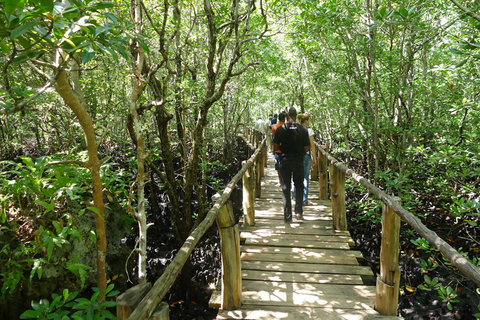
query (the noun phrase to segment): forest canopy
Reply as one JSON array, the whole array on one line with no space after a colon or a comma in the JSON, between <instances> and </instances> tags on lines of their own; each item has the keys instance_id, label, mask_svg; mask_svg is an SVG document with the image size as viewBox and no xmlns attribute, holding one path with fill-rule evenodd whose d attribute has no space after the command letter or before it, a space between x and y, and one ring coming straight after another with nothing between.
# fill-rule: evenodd
<instances>
[{"instance_id":1,"label":"forest canopy","mask_svg":"<svg viewBox=\"0 0 480 320\"><path fill-rule=\"evenodd\" d=\"M479 247L475 230L480 213L480 109L479 105L480 69L480 6L477 1L437 0L428 1L338 0L251 0L243 1L203 0L125 1L65 0L0 0L0 171L0 276L2 309L10 299L26 294L30 300L46 298L60 287L27 295L29 283L55 276L55 268L66 270L75 281L69 289L80 291L87 286L98 286L103 300L115 272L110 267L109 217L116 216L125 234L135 238L138 256L127 272L138 282L147 281L148 226L153 223L167 226L173 248L179 248L193 227L203 219L211 204L211 196L225 185L218 172L236 172L239 162L237 135L248 125L290 106L310 114L316 141L328 145L332 153L385 190L402 198L402 204L424 218L432 213L444 215L466 239L463 248ZM95 254L87 260L86 253L65 254L55 251L84 241ZM474 250L465 254L478 259ZM88 221L92 226L81 228Z\"/></svg>"}]
</instances>

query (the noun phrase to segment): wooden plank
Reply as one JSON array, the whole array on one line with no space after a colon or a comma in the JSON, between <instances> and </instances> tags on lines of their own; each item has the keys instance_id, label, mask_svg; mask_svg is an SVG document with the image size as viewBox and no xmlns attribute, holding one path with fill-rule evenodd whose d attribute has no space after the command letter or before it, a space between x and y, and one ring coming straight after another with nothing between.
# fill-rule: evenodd
<instances>
[{"instance_id":1,"label":"wooden plank","mask_svg":"<svg viewBox=\"0 0 480 320\"><path fill-rule=\"evenodd\" d=\"M343 249L347 250L350 249L350 245L345 242L335 242L305 241L294 239L289 240L281 238L250 238L245 240L245 245L250 246L270 246L287 247L308 248L339 249Z\"/></svg>"},{"instance_id":2,"label":"wooden plank","mask_svg":"<svg viewBox=\"0 0 480 320\"><path fill-rule=\"evenodd\" d=\"M289 272L277 271L273 272L271 271L249 270L242 270L242 280L266 280L276 282L284 282L307 283L337 284L347 284L362 285L363 281L361 275L354 275L344 274L340 275L336 274L324 274L308 272Z\"/></svg>"},{"instance_id":3,"label":"wooden plank","mask_svg":"<svg viewBox=\"0 0 480 320\"><path fill-rule=\"evenodd\" d=\"M304 248L300 247L273 247L253 246L243 245L240 249L242 253L265 254L281 254L304 257L316 257L320 258L324 256L331 257L353 257L358 259L362 259L363 257L359 251L353 250L331 249Z\"/></svg>"},{"instance_id":4,"label":"wooden plank","mask_svg":"<svg viewBox=\"0 0 480 320\"><path fill-rule=\"evenodd\" d=\"M336 235L345 236L350 236L350 233L347 231L337 231L329 229L319 229L305 228L302 223L294 222L286 223L282 226L274 229L268 228L255 228L243 226L240 230L241 233L245 232L249 232L257 234L290 234L295 233L301 235L321 235L338 236Z\"/></svg>"},{"instance_id":5,"label":"wooden plank","mask_svg":"<svg viewBox=\"0 0 480 320\"><path fill-rule=\"evenodd\" d=\"M373 309L374 304L375 288L371 286L360 285L322 284L305 283L275 282L243 280L243 296L242 301L244 305L294 306L312 307L347 308L352 309Z\"/></svg>"},{"instance_id":6,"label":"wooden plank","mask_svg":"<svg viewBox=\"0 0 480 320\"><path fill-rule=\"evenodd\" d=\"M336 255L320 254L312 256L302 255L279 254L273 253L258 253L242 252L241 257L242 261L256 261L279 262L288 262L326 264L358 265L357 259L353 256L340 256Z\"/></svg>"},{"instance_id":7,"label":"wooden plank","mask_svg":"<svg viewBox=\"0 0 480 320\"><path fill-rule=\"evenodd\" d=\"M290 230L293 228L308 229L306 230L313 229L315 230L320 229L324 229L328 230L332 229L332 221L324 221L320 220L316 221L309 221L305 220L301 221L295 221L289 224L284 223L283 218L281 220L255 219L255 228L266 228L285 229Z\"/></svg>"},{"instance_id":8,"label":"wooden plank","mask_svg":"<svg viewBox=\"0 0 480 320\"><path fill-rule=\"evenodd\" d=\"M246 306L241 309L243 310L225 311L220 310L217 316L217 319L239 319L262 320L278 320L282 319L307 320L315 319L326 320L385 320L402 319L397 317L387 317L381 316L374 310L369 309L365 310L341 309L314 308L310 307L299 310L298 307L291 307L277 306L273 307L263 306Z\"/></svg>"},{"instance_id":9,"label":"wooden plank","mask_svg":"<svg viewBox=\"0 0 480 320\"><path fill-rule=\"evenodd\" d=\"M373 279L374 275L370 267L355 265L342 265L320 264L316 264L312 263L310 264L290 262L279 262L257 261L242 261L242 271L248 270L267 271L273 272L277 271L290 272L303 272L329 274L350 275L359 275L366 279Z\"/></svg>"},{"instance_id":10,"label":"wooden plank","mask_svg":"<svg viewBox=\"0 0 480 320\"><path fill-rule=\"evenodd\" d=\"M260 209L257 207L255 212L255 216L257 219L283 220L283 210L279 210L277 211L271 208ZM306 221L328 220L332 222L332 212L330 211L319 212L319 211L312 212L305 209L304 212L304 217Z\"/></svg>"},{"instance_id":11,"label":"wooden plank","mask_svg":"<svg viewBox=\"0 0 480 320\"><path fill-rule=\"evenodd\" d=\"M284 240L296 240L310 242L336 242L352 244L353 246L354 242L349 235L338 235L334 234L326 235L297 234L281 234L280 238ZM242 240L251 239L266 239L264 240L273 239L279 239L278 234L274 233L252 232L247 232L243 231L240 236Z\"/></svg>"}]
</instances>

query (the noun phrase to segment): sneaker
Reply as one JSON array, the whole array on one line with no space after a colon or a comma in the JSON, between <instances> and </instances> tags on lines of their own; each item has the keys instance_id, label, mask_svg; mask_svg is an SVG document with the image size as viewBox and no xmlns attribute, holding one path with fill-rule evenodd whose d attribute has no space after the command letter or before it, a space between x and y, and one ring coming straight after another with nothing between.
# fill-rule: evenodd
<instances>
[{"instance_id":1,"label":"sneaker","mask_svg":"<svg viewBox=\"0 0 480 320\"><path fill-rule=\"evenodd\" d=\"M299 214L296 214L296 219L299 220L304 220L303 215Z\"/></svg>"}]
</instances>

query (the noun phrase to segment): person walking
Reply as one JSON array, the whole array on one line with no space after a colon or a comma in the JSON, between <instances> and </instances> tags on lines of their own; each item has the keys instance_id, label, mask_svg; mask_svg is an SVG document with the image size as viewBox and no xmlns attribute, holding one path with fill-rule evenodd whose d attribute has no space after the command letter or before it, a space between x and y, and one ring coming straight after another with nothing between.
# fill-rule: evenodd
<instances>
[{"instance_id":1,"label":"person walking","mask_svg":"<svg viewBox=\"0 0 480 320\"><path fill-rule=\"evenodd\" d=\"M307 129L309 137L310 145L310 150L305 154L303 162L304 166L304 178L303 183L304 187L303 192L303 205L312 205L312 203L308 201L309 177L310 178L311 167L316 165L316 159L315 146L313 141L314 131L309 127L310 123L310 114L306 113L299 116L299 123Z\"/></svg>"},{"instance_id":2,"label":"person walking","mask_svg":"<svg viewBox=\"0 0 480 320\"><path fill-rule=\"evenodd\" d=\"M281 152L280 150L276 150L275 152L274 150L275 164L275 170L277 171L278 179L279 177L279 182L278 186L282 186L282 180L279 169L280 169L280 156ZM275 125L273 126L272 131L272 142L274 139L275 133L277 129L285 123L286 114L283 110L278 116L278 120L279 122Z\"/></svg>"},{"instance_id":3,"label":"person walking","mask_svg":"<svg viewBox=\"0 0 480 320\"><path fill-rule=\"evenodd\" d=\"M303 220L303 186L304 172L303 161L305 153L310 149L310 142L307 129L296 122L297 113L295 108L291 107L288 112L287 117L287 122L276 129L274 139L274 151L280 150L280 173L282 180L282 188L283 200L284 218L285 222L292 222L292 206L290 194L292 179L296 189L295 196L296 201L295 206L296 220Z\"/></svg>"}]
</instances>

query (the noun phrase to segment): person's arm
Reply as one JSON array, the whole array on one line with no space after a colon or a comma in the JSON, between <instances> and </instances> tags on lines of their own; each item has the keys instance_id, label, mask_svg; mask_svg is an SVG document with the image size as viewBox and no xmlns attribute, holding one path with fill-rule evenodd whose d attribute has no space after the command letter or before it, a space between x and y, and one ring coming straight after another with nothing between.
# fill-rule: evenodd
<instances>
[{"instance_id":1,"label":"person's arm","mask_svg":"<svg viewBox=\"0 0 480 320\"><path fill-rule=\"evenodd\" d=\"M275 152L280 150L280 144L278 143L274 143L274 150Z\"/></svg>"},{"instance_id":2,"label":"person's arm","mask_svg":"<svg viewBox=\"0 0 480 320\"><path fill-rule=\"evenodd\" d=\"M313 140L313 136L311 136L309 137L310 141L311 154L312 160L312 166L315 166L316 164L316 158L315 145Z\"/></svg>"},{"instance_id":3,"label":"person's arm","mask_svg":"<svg viewBox=\"0 0 480 320\"><path fill-rule=\"evenodd\" d=\"M305 131L305 135L303 139L306 139L302 141L304 141L304 150L306 154L310 149L311 145L311 143L310 138L308 132L308 130L307 129L303 127Z\"/></svg>"}]
</instances>

